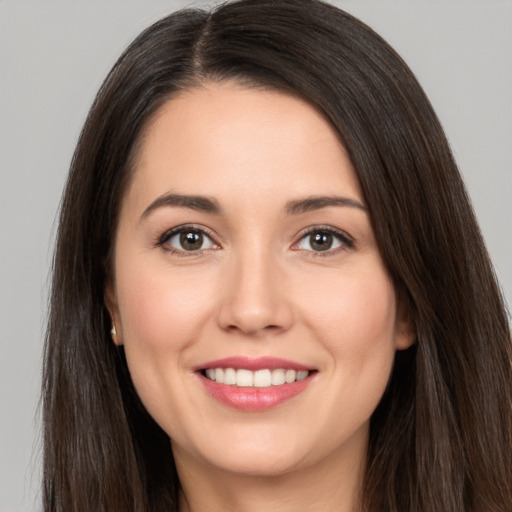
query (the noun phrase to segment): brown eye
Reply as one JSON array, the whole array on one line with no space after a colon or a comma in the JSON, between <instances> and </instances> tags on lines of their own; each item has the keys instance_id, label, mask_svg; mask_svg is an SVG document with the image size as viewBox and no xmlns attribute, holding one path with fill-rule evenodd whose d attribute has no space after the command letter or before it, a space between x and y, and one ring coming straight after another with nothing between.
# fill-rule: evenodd
<instances>
[{"instance_id":1,"label":"brown eye","mask_svg":"<svg viewBox=\"0 0 512 512\"><path fill-rule=\"evenodd\" d=\"M346 235L333 229L314 229L303 235L296 246L299 249L317 253L331 251L338 249L353 247L353 241Z\"/></svg>"},{"instance_id":2,"label":"brown eye","mask_svg":"<svg viewBox=\"0 0 512 512\"><path fill-rule=\"evenodd\" d=\"M171 250L177 252L195 252L203 250L219 248L218 247L209 236L199 229L187 228L184 227L173 230L172 232L164 236L160 243L164 246L167 246Z\"/></svg>"},{"instance_id":3,"label":"brown eye","mask_svg":"<svg viewBox=\"0 0 512 512\"><path fill-rule=\"evenodd\" d=\"M312 250L317 251L324 251L332 248L333 242L333 238L332 234L325 232L317 232L309 235L310 240L309 241Z\"/></svg>"},{"instance_id":4,"label":"brown eye","mask_svg":"<svg viewBox=\"0 0 512 512\"><path fill-rule=\"evenodd\" d=\"M193 251L201 249L203 244L203 233L196 231L185 231L180 234L180 244L183 249L187 251Z\"/></svg>"}]
</instances>

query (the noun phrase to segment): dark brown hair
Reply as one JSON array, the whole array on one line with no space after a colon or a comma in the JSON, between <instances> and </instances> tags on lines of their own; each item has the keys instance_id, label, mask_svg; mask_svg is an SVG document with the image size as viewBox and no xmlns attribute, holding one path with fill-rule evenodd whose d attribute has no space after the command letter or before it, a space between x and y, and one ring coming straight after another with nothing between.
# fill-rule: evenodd
<instances>
[{"instance_id":1,"label":"dark brown hair","mask_svg":"<svg viewBox=\"0 0 512 512\"><path fill-rule=\"evenodd\" d=\"M407 305L418 335L414 348L398 353L388 388L371 421L369 453L361 504L366 512L512 512L512 361L509 324L500 292L460 176L438 120L414 76L397 54L367 26L339 9L315 0L243 0L222 5L212 11L186 10L172 14L147 29L124 52L104 82L91 109L77 145L63 198L54 263L50 312L46 342L43 390L44 424L44 511L49 512L176 512L179 485L168 437L146 412L133 389L122 348L116 347L109 337L110 321L104 298L120 202L131 173L141 132L154 112L176 92L209 81L232 80L300 95L321 111L338 131L355 167L366 200L380 252L402 300Z\"/></svg>"}]
</instances>

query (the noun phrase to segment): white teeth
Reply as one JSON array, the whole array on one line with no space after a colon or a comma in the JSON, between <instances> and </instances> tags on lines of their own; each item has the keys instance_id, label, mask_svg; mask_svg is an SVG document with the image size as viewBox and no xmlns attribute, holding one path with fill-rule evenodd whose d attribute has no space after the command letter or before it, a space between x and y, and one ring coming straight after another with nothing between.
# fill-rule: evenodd
<instances>
[{"instance_id":1,"label":"white teeth","mask_svg":"<svg viewBox=\"0 0 512 512\"><path fill-rule=\"evenodd\" d=\"M290 369L286 371L285 377L286 383L291 383L295 381L296 377L296 372L295 370Z\"/></svg>"},{"instance_id":2,"label":"white teeth","mask_svg":"<svg viewBox=\"0 0 512 512\"><path fill-rule=\"evenodd\" d=\"M220 368L210 368L205 370L205 376L209 379L225 385L235 385L241 387L257 387L264 388L272 386L276 386L303 380L309 375L309 371L305 370L296 371L292 369L273 369L275 370L265 369L254 371L254 372L246 369Z\"/></svg>"},{"instance_id":3,"label":"white teeth","mask_svg":"<svg viewBox=\"0 0 512 512\"><path fill-rule=\"evenodd\" d=\"M296 380L299 381L303 380L307 377L308 373L308 371L298 371L297 373Z\"/></svg>"},{"instance_id":4,"label":"white teeth","mask_svg":"<svg viewBox=\"0 0 512 512\"><path fill-rule=\"evenodd\" d=\"M285 383L286 382L285 375L285 370L283 369L277 369L272 371L271 382L272 385L281 385Z\"/></svg>"},{"instance_id":5,"label":"white teeth","mask_svg":"<svg viewBox=\"0 0 512 512\"><path fill-rule=\"evenodd\" d=\"M237 386L241 386L252 387L253 385L253 372L249 370L243 369L238 369L236 373L236 384Z\"/></svg>"},{"instance_id":6,"label":"white teeth","mask_svg":"<svg viewBox=\"0 0 512 512\"><path fill-rule=\"evenodd\" d=\"M232 368L228 368L224 370L224 382L222 383L229 385L235 385L237 382L237 378L235 370Z\"/></svg>"},{"instance_id":7,"label":"white teeth","mask_svg":"<svg viewBox=\"0 0 512 512\"><path fill-rule=\"evenodd\" d=\"M271 386L271 371L267 369L263 370L261 370L254 372L254 387L267 387Z\"/></svg>"}]
</instances>

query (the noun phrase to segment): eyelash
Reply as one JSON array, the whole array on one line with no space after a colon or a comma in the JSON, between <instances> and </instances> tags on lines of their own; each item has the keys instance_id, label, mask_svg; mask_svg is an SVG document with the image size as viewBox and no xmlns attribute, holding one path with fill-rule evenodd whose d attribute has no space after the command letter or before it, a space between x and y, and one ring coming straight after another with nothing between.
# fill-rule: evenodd
<instances>
[{"instance_id":1,"label":"eyelash","mask_svg":"<svg viewBox=\"0 0 512 512\"><path fill-rule=\"evenodd\" d=\"M327 257L355 247L354 241L347 233L329 226L314 226L303 231L298 237L298 241L293 244L293 247L297 247L300 242L317 233L325 234L329 235L338 240L340 246L333 249L330 248L323 251L305 250L313 257ZM294 250L300 250L299 248Z\"/></svg>"},{"instance_id":2,"label":"eyelash","mask_svg":"<svg viewBox=\"0 0 512 512\"><path fill-rule=\"evenodd\" d=\"M171 229L163 233L157 240L155 245L162 248L165 251L177 256L184 257L200 255L205 251L210 250L211 248L188 251L184 249L177 249L166 244L175 236L187 232L195 232L201 234L211 241L211 243L220 248L220 244L216 241L212 232L203 226L192 224L184 224ZM344 232L336 229L330 226L314 226L300 233L297 241L293 244L292 249L297 250L301 250L300 248L294 249L304 240L308 237L316 233L325 234L329 235L338 240L340 246L333 249L330 248L323 251L305 250L310 256L317 257L326 257L354 247L354 240Z\"/></svg>"},{"instance_id":3,"label":"eyelash","mask_svg":"<svg viewBox=\"0 0 512 512\"><path fill-rule=\"evenodd\" d=\"M173 237L182 233L191 232L200 233L208 239L219 248L220 244L216 241L212 232L203 226L191 224L186 224L184 225L180 225L165 232L157 239L156 246L160 247L165 251L177 256L186 257L198 255L202 254L205 250L209 250L211 248L192 251L188 251L184 249L178 249L168 245L168 243Z\"/></svg>"}]
</instances>

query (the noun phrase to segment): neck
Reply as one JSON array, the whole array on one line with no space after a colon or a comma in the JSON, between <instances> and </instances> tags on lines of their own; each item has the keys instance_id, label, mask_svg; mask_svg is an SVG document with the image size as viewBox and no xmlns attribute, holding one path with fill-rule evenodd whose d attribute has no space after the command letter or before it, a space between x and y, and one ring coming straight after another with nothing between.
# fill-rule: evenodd
<instances>
[{"instance_id":1,"label":"neck","mask_svg":"<svg viewBox=\"0 0 512 512\"><path fill-rule=\"evenodd\" d=\"M271 510L277 512L295 512L299 510L310 512L361 512L358 504L360 491L365 465L365 449L352 452L340 458L340 454L334 453L327 458L309 466L292 470L283 474L268 476L238 474L216 468L196 459L186 458L175 448L175 459L182 487L179 512L267 512Z\"/></svg>"}]
</instances>

